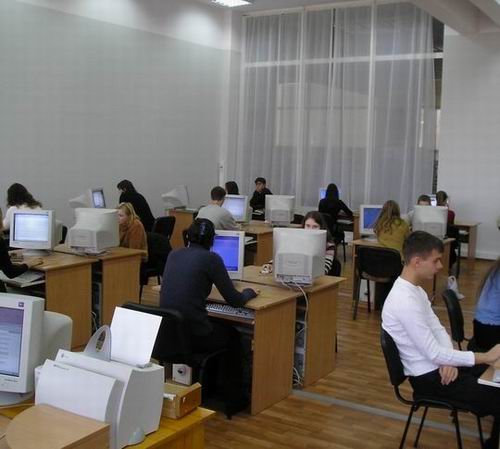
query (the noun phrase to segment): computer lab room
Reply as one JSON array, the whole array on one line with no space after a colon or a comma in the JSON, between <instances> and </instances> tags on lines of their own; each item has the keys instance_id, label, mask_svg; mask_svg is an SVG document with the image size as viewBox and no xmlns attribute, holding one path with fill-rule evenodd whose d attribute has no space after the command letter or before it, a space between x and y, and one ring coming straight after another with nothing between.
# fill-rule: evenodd
<instances>
[{"instance_id":1,"label":"computer lab room","mask_svg":"<svg viewBox=\"0 0 500 449\"><path fill-rule=\"evenodd\" d=\"M490 0L6 0L0 2L0 361L0 449L126 448L201 449L442 449L500 449L500 1Z\"/></svg>"}]
</instances>

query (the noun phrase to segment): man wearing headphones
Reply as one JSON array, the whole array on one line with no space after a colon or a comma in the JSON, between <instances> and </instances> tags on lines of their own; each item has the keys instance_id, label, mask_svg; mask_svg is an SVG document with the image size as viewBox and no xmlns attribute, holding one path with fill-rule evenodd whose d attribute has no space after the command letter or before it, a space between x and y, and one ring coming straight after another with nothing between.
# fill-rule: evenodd
<instances>
[{"instance_id":1,"label":"man wearing headphones","mask_svg":"<svg viewBox=\"0 0 500 449\"><path fill-rule=\"evenodd\" d=\"M227 407L226 414L230 416L246 407L248 402L245 398L242 385L242 351L239 332L234 328L226 323L210 321L205 306L206 300L214 284L228 304L237 307L242 307L249 300L257 296L257 292L251 289L244 289L241 293L235 289L221 257L217 254L210 251L215 237L215 230L212 222L206 219L196 219L188 230L188 247L172 251L168 257L163 276L160 295L160 307L173 308L182 313L191 330L191 341L194 351L199 352L226 349L223 369L224 377L224 394Z\"/></svg>"}]
</instances>

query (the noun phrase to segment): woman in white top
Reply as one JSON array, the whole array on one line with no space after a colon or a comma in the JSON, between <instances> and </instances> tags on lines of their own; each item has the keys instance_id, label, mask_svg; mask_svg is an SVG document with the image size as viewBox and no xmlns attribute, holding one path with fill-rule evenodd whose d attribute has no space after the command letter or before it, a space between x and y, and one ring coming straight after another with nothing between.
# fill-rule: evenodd
<instances>
[{"instance_id":1,"label":"woman in white top","mask_svg":"<svg viewBox=\"0 0 500 449\"><path fill-rule=\"evenodd\" d=\"M42 206L40 202L34 199L30 192L22 185L18 183L14 183L7 189L7 210L3 222L3 229L7 231L10 227L10 223L14 212L21 209L41 209Z\"/></svg>"}]
</instances>

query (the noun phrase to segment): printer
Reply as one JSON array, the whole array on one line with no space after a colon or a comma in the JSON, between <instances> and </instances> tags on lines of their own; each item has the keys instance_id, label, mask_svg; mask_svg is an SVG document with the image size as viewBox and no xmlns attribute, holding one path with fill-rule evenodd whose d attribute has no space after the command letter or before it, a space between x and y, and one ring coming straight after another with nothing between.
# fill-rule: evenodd
<instances>
[{"instance_id":1,"label":"printer","mask_svg":"<svg viewBox=\"0 0 500 449\"><path fill-rule=\"evenodd\" d=\"M120 449L127 445L140 443L146 434L156 431L159 427L163 400L164 368L152 362L142 367L111 360L111 340L109 326L103 326L92 337L84 352L78 353L60 349L54 360L46 360L42 368L38 369L35 399L35 404L47 404L80 415L110 423L110 449ZM106 335L102 348L97 350L98 341L102 333Z\"/></svg>"}]
</instances>

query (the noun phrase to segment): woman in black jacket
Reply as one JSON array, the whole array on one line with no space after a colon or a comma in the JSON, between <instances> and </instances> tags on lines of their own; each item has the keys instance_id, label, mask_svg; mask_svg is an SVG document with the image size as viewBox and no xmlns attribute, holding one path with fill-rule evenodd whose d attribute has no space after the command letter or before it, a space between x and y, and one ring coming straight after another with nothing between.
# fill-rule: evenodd
<instances>
[{"instance_id":1,"label":"woman in black jacket","mask_svg":"<svg viewBox=\"0 0 500 449\"><path fill-rule=\"evenodd\" d=\"M151 232L155 219L152 213L149 205L143 195L139 194L130 180L123 180L116 184L121 193L119 199L119 203L131 203L134 209L136 214L140 219L146 232Z\"/></svg>"}]
</instances>

